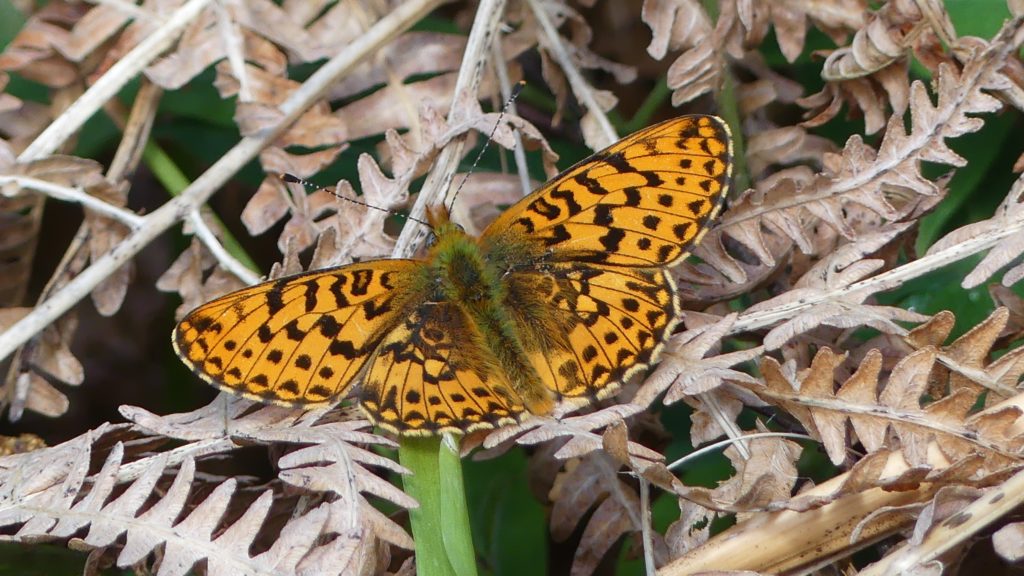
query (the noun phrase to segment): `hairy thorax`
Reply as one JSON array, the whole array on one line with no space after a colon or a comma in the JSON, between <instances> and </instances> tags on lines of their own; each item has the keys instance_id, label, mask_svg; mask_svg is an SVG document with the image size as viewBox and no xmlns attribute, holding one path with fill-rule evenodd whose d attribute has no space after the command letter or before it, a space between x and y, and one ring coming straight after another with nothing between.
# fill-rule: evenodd
<instances>
[{"instance_id":1,"label":"hairy thorax","mask_svg":"<svg viewBox=\"0 0 1024 576\"><path fill-rule=\"evenodd\" d=\"M493 363L499 371L487 370L485 366L478 367L484 372L507 375L510 386L518 392L531 412L542 414L550 412L553 407L552 395L546 391L536 370L527 358L520 328L509 313L506 288L503 280L505 264L491 259L475 238L468 235L458 226L448 221L445 215L432 214L431 221L437 239L428 254L426 271L433 286L433 298L439 305L448 306L465 317L463 325L474 327L476 333L464 335L489 353L490 357L477 359L483 363Z\"/></svg>"}]
</instances>

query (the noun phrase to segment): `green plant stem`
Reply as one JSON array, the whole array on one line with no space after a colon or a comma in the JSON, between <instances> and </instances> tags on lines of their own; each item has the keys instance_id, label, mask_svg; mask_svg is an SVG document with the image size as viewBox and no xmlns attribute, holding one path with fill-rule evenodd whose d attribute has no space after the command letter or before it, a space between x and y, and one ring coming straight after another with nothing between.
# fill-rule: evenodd
<instances>
[{"instance_id":1,"label":"green plant stem","mask_svg":"<svg viewBox=\"0 0 1024 576\"><path fill-rule=\"evenodd\" d=\"M751 180L745 157L745 142L741 128L741 122L735 90L735 82L730 69L725 69L722 87L717 96L718 113L726 122L731 129L733 145L733 165L732 184L730 192L730 200L733 200L750 187ZM717 20L719 16L719 3L714 0L703 0L703 5L709 15L713 20Z\"/></svg>"},{"instance_id":2,"label":"green plant stem","mask_svg":"<svg viewBox=\"0 0 1024 576\"><path fill-rule=\"evenodd\" d=\"M664 103L670 98L672 91L668 86L665 79L661 77L631 118L625 122L622 128L624 134L630 134L652 124L654 116Z\"/></svg>"},{"instance_id":3,"label":"green plant stem","mask_svg":"<svg viewBox=\"0 0 1024 576\"><path fill-rule=\"evenodd\" d=\"M168 155L158 146L152 142L147 142L143 154L143 159L157 179L172 195L177 196L190 184L189 180ZM214 219L221 232L221 241L227 251L246 267L258 274L262 273L259 268L237 240L215 214Z\"/></svg>"},{"instance_id":4,"label":"green plant stem","mask_svg":"<svg viewBox=\"0 0 1024 576\"><path fill-rule=\"evenodd\" d=\"M741 128L741 122L735 95L735 82L730 74L726 72L721 92L718 97L719 113L729 126L732 135L733 147L733 167L731 195L730 200L733 200L750 187L750 177L745 157L745 142Z\"/></svg>"},{"instance_id":5,"label":"green plant stem","mask_svg":"<svg viewBox=\"0 0 1024 576\"><path fill-rule=\"evenodd\" d=\"M455 437L445 434L443 437L402 437L399 442L399 457L401 464L411 471L412 475L403 477L404 491L419 502L419 508L410 510L410 520L415 546L417 575L422 576L477 576L476 565L462 476L461 462Z\"/></svg>"}]
</instances>

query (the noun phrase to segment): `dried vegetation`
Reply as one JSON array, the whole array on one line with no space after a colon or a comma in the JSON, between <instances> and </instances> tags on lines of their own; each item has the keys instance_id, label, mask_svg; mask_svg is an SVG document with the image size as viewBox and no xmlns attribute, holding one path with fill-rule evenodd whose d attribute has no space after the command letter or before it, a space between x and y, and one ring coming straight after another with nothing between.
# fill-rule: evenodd
<instances>
[{"instance_id":1,"label":"dried vegetation","mask_svg":"<svg viewBox=\"0 0 1024 576\"><path fill-rule=\"evenodd\" d=\"M423 230L406 225L399 238L387 214L281 182L279 172L315 179L334 162L356 167L337 188L376 207L418 213L445 194L461 161L482 132L503 149L530 150L552 176L556 159L544 135L568 128L592 149L617 139L607 114L632 82L668 81L664 99L685 110L725 115L737 134L737 192L690 262L676 270L689 314L656 368L600 407L468 437L461 447L479 460L520 450L529 455L528 483L547 508L551 538L570 541L571 574L587 576L622 546L665 576L716 570L801 574L827 565L848 574L953 573L981 554L1004 564L1024 557L1024 527L1014 519L1024 495L1023 299L1024 187L1020 112L1024 109L1023 20L1010 18L981 37L961 34L939 0L784 2L723 0L713 15L697 0L646 0L640 13L614 3L547 0L445 4L436 0L307 2L146 1L140 4L60 2L20 4L26 21L0 56L0 357L4 358L3 403L12 422L31 412L59 419L72 407L65 388L90 382L72 339L82 331L75 305L88 296L102 316L122 315L136 254L169 229L183 230L193 241L147 290L180 294L179 312L259 278L206 201L254 158L267 176L239 211L219 213L254 236L273 231L282 257L270 276L415 250ZM124 405L121 420L74 431L47 448L27 437L9 439L0 462L0 522L5 540L30 543L56 539L88 554L87 573L112 564L162 574L412 573L412 545L401 511L417 505L391 481L407 471L393 459L394 440L375 434L350 408L306 412L219 398L194 412L164 415ZM233 106L237 140L170 200L145 214L130 208L142 162L172 190L152 130L189 117L160 103L189 88L214 90ZM479 167L455 204L457 220L477 229L524 192L521 177ZM85 216L55 270L38 270L34 259L47 202L79 203ZM98 113L121 131L103 162L72 155L84 122ZM1018 160L975 167L955 142L972 134L988 135ZM665 455L689 452L691 444L721 455L712 488L687 481L705 460L668 463ZM515 530L489 529L481 559L498 573ZM223 469L254 445L270 458L272 474ZM520 76L530 80L531 90L504 116L489 112ZM610 49L600 35L650 34L646 52ZM947 310L935 309L936 293L953 291ZM43 288L29 289L31 275L51 275ZM654 507L672 517L671 523L651 521ZM373 136L377 153L355 154ZM125 386L147 386L124 373ZM712 520L733 516L730 529ZM132 98L116 96L130 82Z\"/></svg>"}]
</instances>

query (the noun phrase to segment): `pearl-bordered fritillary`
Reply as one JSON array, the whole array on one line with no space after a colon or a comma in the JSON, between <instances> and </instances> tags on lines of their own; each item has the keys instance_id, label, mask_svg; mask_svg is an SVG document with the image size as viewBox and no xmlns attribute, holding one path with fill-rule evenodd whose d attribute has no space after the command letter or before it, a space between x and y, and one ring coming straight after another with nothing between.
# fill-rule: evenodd
<instances>
[{"instance_id":1,"label":"pearl-bordered fritillary","mask_svg":"<svg viewBox=\"0 0 1024 576\"><path fill-rule=\"evenodd\" d=\"M338 402L352 391L370 420L398 434L420 435L491 428L519 421L526 414L548 414L560 400L590 401L611 395L624 380L653 363L682 314L669 268L684 259L719 211L727 191L732 162L731 137L725 122L713 116L684 116L646 128L576 164L502 213L478 238L467 235L441 210L429 214L436 240L424 258L373 260L276 279L223 296L190 312L177 327L172 338L177 353L200 377L221 389L258 401L295 406L321 406Z\"/></svg>"}]
</instances>

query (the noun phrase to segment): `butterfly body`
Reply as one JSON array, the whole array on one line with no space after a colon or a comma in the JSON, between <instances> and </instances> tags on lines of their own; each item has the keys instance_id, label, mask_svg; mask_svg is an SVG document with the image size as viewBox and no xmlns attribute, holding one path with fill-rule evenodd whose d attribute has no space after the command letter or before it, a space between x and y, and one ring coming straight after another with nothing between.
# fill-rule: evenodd
<instances>
[{"instance_id":1,"label":"butterfly body","mask_svg":"<svg viewBox=\"0 0 1024 576\"><path fill-rule=\"evenodd\" d=\"M422 259L368 261L279 279L238 291L196 308L179 325L172 340L181 358L204 379L225 390L264 402L309 406L332 404L353 391L365 413L377 424L396 433L417 435L497 427L518 421L526 414L549 414L558 401L590 402L613 394L624 380L653 363L682 314L668 267L682 260L719 210L726 191L732 161L728 130L721 120L708 116L687 116L647 128L577 164L504 212L477 238L448 221L447 211L433 211L429 216L436 239Z\"/></svg>"},{"instance_id":2,"label":"butterfly body","mask_svg":"<svg viewBox=\"0 0 1024 576\"><path fill-rule=\"evenodd\" d=\"M467 327L462 336L475 355L472 363L489 367L480 373L503 373L509 386L523 402L527 409L534 414L546 414L554 408L553 394L544 387L535 367L529 363L522 340L524 328L508 311L516 306L537 306L539 302L529 302L531 294L520 294L510 300L505 279L520 262L527 261L523 250L513 259L511 249L490 254L494 247L466 234L461 228L450 222L448 212L442 209L429 212L429 221L435 232L435 240L426 257L424 269L438 288L427 301L460 316L457 320L446 318L449 324Z\"/></svg>"}]
</instances>

